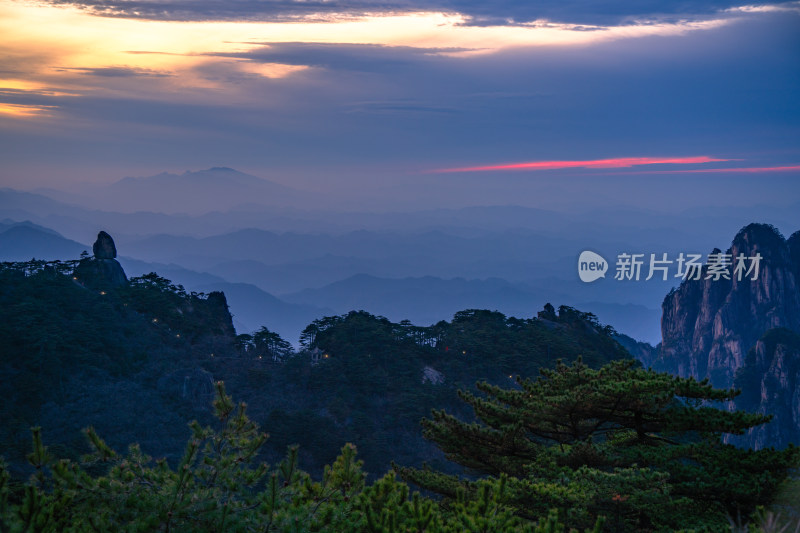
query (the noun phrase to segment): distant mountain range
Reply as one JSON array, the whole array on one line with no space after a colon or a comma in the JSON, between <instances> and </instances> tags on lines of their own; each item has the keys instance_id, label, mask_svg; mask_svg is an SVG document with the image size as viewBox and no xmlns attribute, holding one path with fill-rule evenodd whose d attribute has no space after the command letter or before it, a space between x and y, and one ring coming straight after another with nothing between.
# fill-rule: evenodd
<instances>
[{"instance_id":1,"label":"distant mountain range","mask_svg":"<svg viewBox=\"0 0 800 533\"><path fill-rule=\"evenodd\" d=\"M190 270L174 264L150 263L123 257L119 261L130 276L139 276L152 272L183 285L187 291L210 293L214 291L220 291L225 293L237 332L242 333L252 332L264 326L278 333L287 340L296 344L300 333L305 326L315 319L336 313L333 309L320 305L290 303L269 293L252 284L231 281L212 274Z\"/></svg>"},{"instance_id":2,"label":"distant mountain range","mask_svg":"<svg viewBox=\"0 0 800 533\"><path fill-rule=\"evenodd\" d=\"M53 230L28 222L17 223L9 220L0 222L0 261L27 261L34 258L38 259L51 260L66 258L77 258L83 250L91 250L91 247L65 238Z\"/></svg>"},{"instance_id":3,"label":"distant mountain range","mask_svg":"<svg viewBox=\"0 0 800 533\"><path fill-rule=\"evenodd\" d=\"M127 177L110 185L87 188L83 191L84 196L98 198L105 207L127 212L144 211L154 211L164 213L181 213L198 214L216 211L225 211L242 205L259 206L285 206L301 207L317 196L313 193L302 191L226 167L216 167L198 171L187 171L181 174L163 173L147 177Z\"/></svg>"},{"instance_id":4,"label":"distant mountain range","mask_svg":"<svg viewBox=\"0 0 800 533\"><path fill-rule=\"evenodd\" d=\"M254 261L235 262L222 269L219 264L208 272L183 266L194 262L213 263L219 258L201 256L204 249L209 254L234 255L238 251L249 252L259 248L268 257L270 250L282 250L286 255L292 252L286 243L296 247L299 252L329 243L330 239L324 236L289 236L251 230L202 240L164 235L143 241L152 246L149 254L143 242L131 254L128 245L120 245L120 262L130 276L139 276L153 271L197 292L222 291L227 294L236 327L241 332L252 331L265 325L295 343L302 328L312 320L327 315L362 309L397 320L409 319L420 324L429 324L451 318L455 312L467 308L495 309L510 315L530 316L548 300L581 307L639 340L658 342L658 311L645 306L592 300L593 292L586 291L587 300L577 299L554 284L549 288L509 282L499 278L473 279L431 276L396 277L411 266L398 259L400 268L387 270L390 276L351 274L361 267L397 266L389 259L366 261L354 257L348 259L329 256L287 265L267 265ZM89 247L69 240L48 229L31 224L9 225L14 231L0 233L0 260L75 258ZM368 245L380 243L380 235L362 232L333 239L343 247L357 245L361 236ZM263 285L279 286L291 278L297 287L305 283L322 286L274 295L263 289ZM445 242L447 235L432 232L428 245L431 249ZM409 241L405 247L380 244L392 251L410 251L412 245ZM170 261L170 251L190 254L196 250L196 257L186 256ZM132 259L130 255L147 258L151 260ZM331 283L313 283L327 278ZM47 250L64 252L58 255Z\"/></svg>"},{"instance_id":5,"label":"distant mountain range","mask_svg":"<svg viewBox=\"0 0 800 533\"><path fill-rule=\"evenodd\" d=\"M313 304L299 304L287 302L268 293L250 284L241 283L222 282L195 286L196 290L203 292L221 291L225 293L238 331L245 332L252 332L264 326L277 333L296 346L301 330L312 321L318 318L335 314L334 310L323 305Z\"/></svg>"},{"instance_id":6,"label":"distant mountain range","mask_svg":"<svg viewBox=\"0 0 800 533\"><path fill-rule=\"evenodd\" d=\"M708 252L713 244L729 236L750 219L758 218L788 229L800 226L800 206L749 208L746 221L735 207L697 209L681 214L614 206L574 214L521 206L488 206L396 212L335 212L316 201L313 195L228 168L218 167L199 171L124 179L107 186L94 186L64 194L52 189L39 194L0 188L0 218L13 222L28 221L51 235L25 236L20 228L0 238L0 258L76 257L102 228L115 237L124 262L134 259L145 263L141 268L125 266L132 273L155 270L194 290L223 283L239 283L231 303L237 326L242 330L260 326L260 321L270 317L308 317L314 310L344 312L358 307L399 320L406 318L422 323L450 318L455 310L473 305L523 315L551 300L590 311L625 334L654 343L660 339L657 311L664 294L677 284L677 280L618 283L608 279L586 285L576 277L576 258L583 249L592 249L612 261L621 252L663 253ZM413 306L412 291L421 290L430 304L423 308ZM304 309L264 310L280 308L272 298ZM290 332L290 320L281 332L294 341L298 332ZM58 241L47 227L58 231L68 243ZM279 202L273 206L258 205L269 200ZM145 211L121 212L135 208Z\"/></svg>"},{"instance_id":7,"label":"distant mountain range","mask_svg":"<svg viewBox=\"0 0 800 533\"><path fill-rule=\"evenodd\" d=\"M322 269L356 263L356 273L372 266L385 270L382 275L423 275L481 277L482 272L499 270L506 274L515 269L525 277L551 275L562 271L564 265L558 262L573 255L577 242L546 237L527 231L465 237L438 230L419 232L382 232L362 230L333 235L317 233L280 233L250 228L202 238L163 234L150 236L142 239L117 239L131 254L146 260L179 263L209 270L219 263L252 260L267 266L293 262L295 267L313 261Z\"/></svg>"},{"instance_id":8,"label":"distant mountain range","mask_svg":"<svg viewBox=\"0 0 800 533\"><path fill-rule=\"evenodd\" d=\"M178 235L209 236L250 228L282 232L339 234L367 228L376 232L415 232L439 230L451 235L470 236L523 229L531 230L545 236L597 242L638 242L663 246L695 247L733 233L750 219L763 220L786 230L797 225L800 202L785 206L768 205L748 207L745 219L741 208L731 206L673 212L614 206L572 213L512 205L489 205L453 209L446 207L413 211L371 211L367 204L362 210L338 211L328 207L324 200L320 206L313 203L317 196L301 191L301 202L266 206L254 203L260 196L251 196L238 207L223 208L226 203L199 198L203 187L178 191L172 197L175 203L158 210L157 205L165 203L156 187L143 205L119 207L125 201L125 196L109 194L117 184L85 186L82 193L41 188L31 193L0 187L0 218L26 220L57 229L66 236L80 241L93 239L96 228L101 227L118 236L166 233ZM148 178L131 178L138 186L151 190L153 183ZM179 176L213 173L214 168L194 173L188 172L181 175L164 173L158 176ZM208 213L192 207L193 200L212 207ZM222 195L239 194L235 188Z\"/></svg>"},{"instance_id":9,"label":"distant mountain range","mask_svg":"<svg viewBox=\"0 0 800 533\"><path fill-rule=\"evenodd\" d=\"M280 296L288 302L329 307L339 313L357 309L364 309L396 321L407 319L416 324L429 325L442 320L448 320L458 311L465 309L487 309L499 311L509 316L530 317L547 302L556 302L573 306L597 315L601 322L613 325L636 339L658 342L659 311L640 305L607 303L592 301L579 301L556 290L545 291L495 278L481 280L458 278L444 279L432 276L391 279L359 274L317 289L309 289Z\"/></svg>"},{"instance_id":10,"label":"distant mountain range","mask_svg":"<svg viewBox=\"0 0 800 533\"><path fill-rule=\"evenodd\" d=\"M297 304L287 302L249 283L231 282L223 278L212 274L190 270L174 264L151 263L127 258L119 258L128 275L139 276L151 272L155 272L184 286L188 291L205 292L220 291L225 293L233 318L234 325L239 333L253 332L264 325L296 345L299 334L306 325L317 318L335 313L332 309L311 304Z\"/></svg>"},{"instance_id":11,"label":"distant mountain range","mask_svg":"<svg viewBox=\"0 0 800 533\"><path fill-rule=\"evenodd\" d=\"M243 277L284 276L298 264L324 273L331 264L334 278L361 264L385 268L395 256L404 269L412 265L401 260L413 253L414 235L354 231L343 235L283 234L251 229L206 238L160 235L132 241L134 253L169 260L171 252L184 260L209 263L215 272L186 268L185 264L125 258L128 249L122 244L120 259L131 277L155 271L194 292L224 291L239 333L265 326L295 343L302 328L317 318L361 309L397 322L406 319L423 327L444 320L465 309L486 309L528 319L548 301L589 312L634 339L619 337L628 349L646 365L683 376L708 377L718 387L740 387L745 391L739 402L741 407L779 415L774 424L748 434L746 443L760 447L800 440L800 401L797 394L800 379L800 231L785 239L774 226L752 223L738 232L726 254L763 257L758 279L685 280L663 299L662 312L644 305L610 300L607 291L661 291L664 285L598 283L570 293L568 280L544 277L527 282L513 282L505 279L426 276L380 276L361 272L313 287L274 295L251 283L240 282ZM0 221L0 260L73 259L89 247L33 222ZM462 261L475 241L490 246L486 237L452 237L437 230L419 234L419 252L426 256L441 246L449 260ZM660 315L662 344L654 348L634 340L656 341ZM354 253L364 244L364 259L329 252ZM505 250L497 241L490 250L497 256ZM265 264L270 260L296 260L292 263ZM516 251L518 261L525 260L526 251Z\"/></svg>"}]
</instances>

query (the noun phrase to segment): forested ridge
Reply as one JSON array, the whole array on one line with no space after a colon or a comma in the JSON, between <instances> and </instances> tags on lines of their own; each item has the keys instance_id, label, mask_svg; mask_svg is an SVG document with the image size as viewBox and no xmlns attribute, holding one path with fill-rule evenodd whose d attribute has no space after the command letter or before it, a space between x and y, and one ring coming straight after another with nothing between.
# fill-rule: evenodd
<instances>
[{"instance_id":1,"label":"forested ridge","mask_svg":"<svg viewBox=\"0 0 800 533\"><path fill-rule=\"evenodd\" d=\"M535 531L548 527L665 529L678 527L728 528L727 517L737 512L747 517L769 502L796 461L795 450L739 453L718 443L720 434L766 422L769 418L738 416L726 422L696 402L733 398L736 394L698 384L688 405L680 387L664 387L664 378L637 368L627 351L615 341L613 328L601 325L593 315L571 308L547 306L534 317L520 319L485 310L466 310L430 327L395 322L361 311L316 320L303 331L299 352L266 327L252 334L236 335L222 293L195 294L153 273L110 288L76 276L73 263L4 263L0 271L0 370L4 399L2 408L3 503L9 524L36 519L61 531L67 522L111 530L121 523L136 524L141 530L344 531ZM650 425L639 433L612 416L598 432L587 431L556 444L525 429L534 406L516 405L516 418L487 418L480 408L493 396L505 399L524 393L541 373L544 383L568 369L610 369L621 363L626 370L602 372L588 381L589 389L618 390L626 381L619 372L635 372L643 386L628 396L653 394L652 384L661 383L659 413L683 404L694 425ZM468 435L454 452L451 438L461 426L435 426L436 420L460 420L497 436L523 433L532 444L500 438L495 449L478 446L492 457L517 456L515 468L481 468L467 450L473 449ZM58 507L58 502L118 508L93 525ZM697 495L717 493L724 469L747 463L736 483L737 496L722 500ZM688 473L674 469L688 461L707 474L708 485L693 492L673 480ZM540 487L536 506L518 499L519 485ZM173 494L173 501L132 487L144 480ZM392 471L430 492L408 499L411 491ZM224 381L230 394L247 404L247 414L236 410L219 383ZM230 483L209 482L208 468L232 477ZM685 525L666 521L681 509L689 509ZM583 424L597 424L597 413L587 410ZM37 426L32 456L29 428ZM89 442L80 430L93 425ZM257 422L270 437L258 437ZM139 442L129 455L119 451ZM437 409L432 422L419 423ZM164 460L149 462L144 454ZM140 515L152 519L138 525ZM261 461L281 467L260 467Z\"/></svg>"}]
</instances>

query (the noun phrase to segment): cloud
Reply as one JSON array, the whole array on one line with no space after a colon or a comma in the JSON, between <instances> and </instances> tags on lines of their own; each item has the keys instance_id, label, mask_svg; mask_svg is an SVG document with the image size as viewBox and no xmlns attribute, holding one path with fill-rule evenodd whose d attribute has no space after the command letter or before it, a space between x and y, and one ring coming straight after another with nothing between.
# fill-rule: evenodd
<instances>
[{"instance_id":1,"label":"cloud","mask_svg":"<svg viewBox=\"0 0 800 533\"><path fill-rule=\"evenodd\" d=\"M342 1L313 0L300 2L289 0L240 0L233 2L225 0L94 0L48 0L49 5L77 7L98 16L170 21L223 21L227 20L250 21L293 22L300 20L330 20L333 14L340 17L355 16L376 11L375 5L370 2L354 0ZM412 2L386 2L381 7L390 12L405 12L420 11L419 6L412 7Z\"/></svg>"},{"instance_id":2,"label":"cloud","mask_svg":"<svg viewBox=\"0 0 800 533\"><path fill-rule=\"evenodd\" d=\"M695 164L728 161L728 159L711 158L704 156L695 156L691 157L671 157L665 158L643 157L634 157L576 161L538 161L496 165L441 169L430 171L436 173L477 172L490 171L506 171L511 170L518 171L525 170L529 171L574 168L585 168L589 169L598 168L628 168L636 166L663 164Z\"/></svg>"},{"instance_id":3,"label":"cloud","mask_svg":"<svg viewBox=\"0 0 800 533\"><path fill-rule=\"evenodd\" d=\"M468 51L471 49L452 47L448 48L420 47L374 44L348 43L278 42L248 43L250 45L259 45L255 49L234 53L207 54L212 57L223 57L243 59L252 62L278 63L282 64L313 67L344 71L381 72L392 71L405 67L418 68L422 63L435 61L436 57L445 57L460 52Z\"/></svg>"},{"instance_id":4,"label":"cloud","mask_svg":"<svg viewBox=\"0 0 800 533\"><path fill-rule=\"evenodd\" d=\"M775 4L768 4L750 5L738 6L726 9L727 12L740 13L760 13L783 12L800 12L800 2L795 0L783 3Z\"/></svg>"},{"instance_id":5,"label":"cloud","mask_svg":"<svg viewBox=\"0 0 800 533\"><path fill-rule=\"evenodd\" d=\"M58 69L64 71L70 71L93 76L112 78L145 77L166 77L172 75L164 72L158 72L153 70L140 68L119 66L108 67L82 68L75 67Z\"/></svg>"},{"instance_id":6,"label":"cloud","mask_svg":"<svg viewBox=\"0 0 800 533\"><path fill-rule=\"evenodd\" d=\"M26 104L16 104L0 102L0 115L4 115L17 118L26 118L46 116L50 116L57 106L34 105Z\"/></svg>"},{"instance_id":7,"label":"cloud","mask_svg":"<svg viewBox=\"0 0 800 533\"><path fill-rule=\"evenodd\" d=\"M51 162L55 176L104 164L112 177L151 165L140 173L155 173L168 169L226 165L263 171L264 176L303 176L307 183L347 191L358 175L384 185L395 179L458 184L487 181L484 174L419 175L419 170L485 166L491 162L560 161L597 161L621 154L711 154L721 159L744 158L761 167L790 165L799 160L796 140L800 134L800 79L796 75L800 52L797 14L789 12L730 13L701 25L628 24L611 30L573 31L557 27L546 28L462 26L463 17L432 16L384 17L323 24L179 23L92 17L82 12L60 25L32 10L13 22L19 29L15 39L26 45L10 51L11 38L0 44L0 69L37 85L0 98L15 105L58 106L41 128L20 133L17 120L0 123L5 168ZM515 172L498 172L491 182L534 182ZM537 31L579 40L555 45ZM45 90L81 95L76 97L45 96ZM600 172L576 167L572 174Z\"/></svg>"},{"instance_id":8,"label":"cloud","mask_svg":"<svg viewBox=\"0 0 800 533\"><path fill-rule=\"evenodd\" d=\"M308 21L328 21L367 15L439 11L465 15L464 24L481 26L496 25L513 25L543 20L584 25L629 23L638 20L676 21L713 15L721 11L762 11L768 8L791 9L798 2L777 2L765 5L745 6L734 0L708 0L692 3L663 0L613 0L605 2L594 2L583 0L503 0L488 2L484 0L384 0L378 4L368 0L306 0L301 2L289 0L170 0L48 0L51 5L76 6L98 16L180 21L239 20L285 22Z\"/></svg>"}]
</instances>

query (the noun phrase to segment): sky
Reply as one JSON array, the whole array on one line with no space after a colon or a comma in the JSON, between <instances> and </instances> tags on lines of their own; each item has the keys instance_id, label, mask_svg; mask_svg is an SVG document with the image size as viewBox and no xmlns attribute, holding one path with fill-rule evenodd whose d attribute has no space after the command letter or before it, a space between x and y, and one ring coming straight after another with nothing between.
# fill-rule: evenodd
<instances>
[{"instance_id":1,"label":"sky","mask_svg":"<svg viewBox=\"0 0 800 533\"><path fill-rule=\"evenodd\" d=\"M688 187L730 202L800 202L800 2L746 4L729 0L703 2L559 0L505 0L373 1L211 0L0 0L0 186L69 188L80 182L109 183L125 177L227 166L278 182L342 197L367 189L376 197L392 198L398 190L443 198L450 189L462 204L536 202L536 195L557 195L546 204L568 204L574 195L609 203L629 194L628 203L680 201ZM769 189L771 194L749 194L755 186Z\"/></svg>"}]
</instances>

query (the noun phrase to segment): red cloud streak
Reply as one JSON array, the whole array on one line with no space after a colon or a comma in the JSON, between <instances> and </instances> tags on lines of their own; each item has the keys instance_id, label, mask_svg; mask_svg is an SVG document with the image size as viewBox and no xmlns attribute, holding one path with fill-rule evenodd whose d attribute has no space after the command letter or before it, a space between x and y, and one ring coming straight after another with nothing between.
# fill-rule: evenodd
<instances>
[{"instance_id":1,"label":"red cloud streak","mask_svg":"<svg viewBox=\"0 0 800 533\"><path fill-rule=\"evenodd\" d=\"M641 165L664 164L692 164L731 161L727 159L719 159L702 156L682 157L660 158L647 157L621 158L580 161L541 161L499 165L444 169L434 170L435 173L470 172L509 170L544 170L570 168L627 168Z\"/></svg>"}]
</instances>

